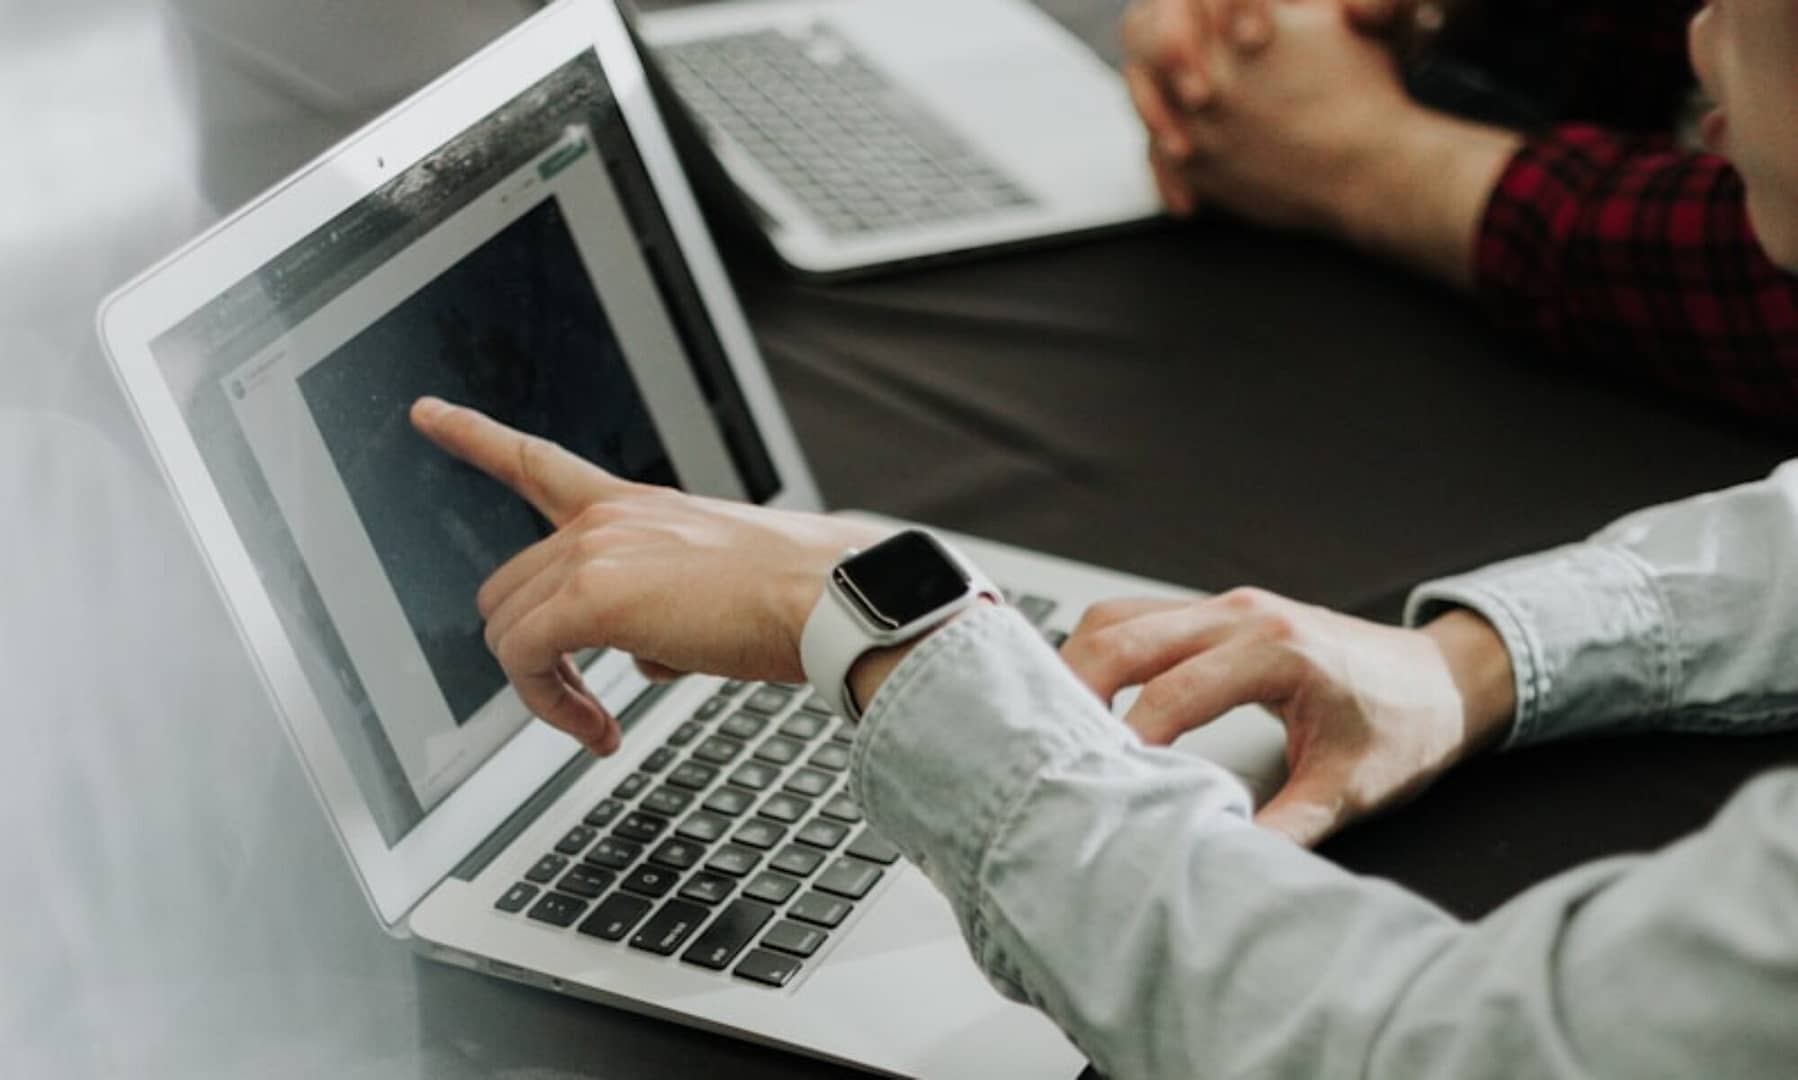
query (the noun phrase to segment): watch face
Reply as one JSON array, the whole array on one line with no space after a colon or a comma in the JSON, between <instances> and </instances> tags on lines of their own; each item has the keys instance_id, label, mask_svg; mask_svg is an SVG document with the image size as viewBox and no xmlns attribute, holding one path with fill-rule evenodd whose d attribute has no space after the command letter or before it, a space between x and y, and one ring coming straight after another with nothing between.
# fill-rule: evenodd
<instances>
[{"instance_id":1,"label":"watch face","mask_svg":"<svg viewBox=\"0 0 1798 1080\"><path fill-rule=\"evenodd\" d=\"M928 534L910 529L842 562L834 572L837 580L875 624L892 630L907 625L964 596L970 587L970 577Z\"/></svg>"}]
</instances>

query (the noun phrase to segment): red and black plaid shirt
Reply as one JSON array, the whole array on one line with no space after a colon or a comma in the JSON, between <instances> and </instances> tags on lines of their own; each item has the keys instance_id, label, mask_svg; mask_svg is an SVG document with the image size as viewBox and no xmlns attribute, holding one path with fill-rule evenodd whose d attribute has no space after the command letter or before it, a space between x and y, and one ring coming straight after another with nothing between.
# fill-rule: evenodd
<instances>
[{"instance_id":1,"label":"red and black plaid shirt","mask_svg":"<svg viewBox=\"0 0 1798 1080\"><path fill-rule=\"evenodd\" d=\"M1477 290L1505 325L1535 334L1569 358L1588 358L1685 393L1726 403L1747 413L1798 421L1798 279L1773 265L1756 241L1747 218L1742 181L1720 157L1679 151L1666 135L1623 134L1614 128L1642 129L1645 102L1660 110L1663 129L1672 127L1671 109L1691 81L1684 50L1684 23L1698 5L1692 0L1589 0L1572 8L1559 3L1560 70L1580 73L1557 86L1557 108L1566 119L1614 124L1610 131L1585 124L1562 125L1533 137L1505 170L1483 220L1476 251ZM1533 56L1544 37L1516 46ZM1512 13L1531 6L1512 0Z\"/></svg>"}]
</instances>

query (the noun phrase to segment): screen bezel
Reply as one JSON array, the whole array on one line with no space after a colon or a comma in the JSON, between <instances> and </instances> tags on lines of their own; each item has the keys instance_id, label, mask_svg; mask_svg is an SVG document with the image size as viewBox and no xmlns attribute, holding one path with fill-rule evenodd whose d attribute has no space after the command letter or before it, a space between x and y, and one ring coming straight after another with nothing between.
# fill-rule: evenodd
<instances>
[{"instance_id":1,"label":"screen bezel","mask_svg":"<svg viewBox=\"0 0 1798 1080\"><path fill-rule=\"evenodd\" d=\"M284 630L151 352L150 343L232 285L484 117L581 53L594 50L639 152L781 485L767 506L820 510L820 498L674 152L619 12L611 0L559 0L106 299L98 315L101 340L292 741L382 926L401 934L406 913L579 750L573 741L541 724L529 724L394 846L386 846ZM590 674L612 708L623 708L643 687L626 657L606 656Z\"/></svg>"}]
</instances>

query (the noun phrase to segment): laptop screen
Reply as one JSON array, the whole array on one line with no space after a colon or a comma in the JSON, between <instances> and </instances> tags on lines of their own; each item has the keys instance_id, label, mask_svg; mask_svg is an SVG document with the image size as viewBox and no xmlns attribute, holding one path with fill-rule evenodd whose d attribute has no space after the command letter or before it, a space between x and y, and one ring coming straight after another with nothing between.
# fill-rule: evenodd
<instances>
[{"instance_id":1,"label":"laptop screen","mask_svg":"<svg viewBox=\"0 0 1798 1080\"><path fill-rule=\"evenodd\" d=\"M481 581L513 554L549 533L549 525L499 485L438 452L409 428L407 407L426 392L477 407L632 479L762 503L782 486L595 56L586 51L224 292L152 343L152 351L386 841L391 848L529 721L485 646L474 596Z\"/></svg>"}]
</instances>

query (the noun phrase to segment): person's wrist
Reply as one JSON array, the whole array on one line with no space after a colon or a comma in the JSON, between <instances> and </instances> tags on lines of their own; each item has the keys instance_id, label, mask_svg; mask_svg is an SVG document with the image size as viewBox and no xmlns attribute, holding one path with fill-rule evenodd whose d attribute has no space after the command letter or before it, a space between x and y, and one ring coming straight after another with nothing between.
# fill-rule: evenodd
<instances>
[{"instance_id":1,"label":"person's wrist","mask_svg":"<svg viewBox=\"0 0 1798 1080\"><path fill-rule=\"evenodd\" d=\"M1474 272L1472 253L1487 203L1504 170L1523 140L1517 133L1460 119L1403 99L1382 106L1356 128L1364 135L1351 147L1329 187L1324 210L1334 233L1359 247L1398 258L1456 285L1471 286Z\"/></svg>"},{"instance_id":2,"label":"person's wrist","mask_svg":"<svg viewBox=\"0 0 1798 1080\"><path fill-rule=\"evenodd\" d=\"M1434 620L1420 630L1436 646L1461 697L1463 709L1463 733L1459 756L1464 757L1499 745L1511 728L1516 710L1515 676L1510 654L1497 630L1483 617L1470 609L1456 608Z\"/></svg>"}]
</instances>

